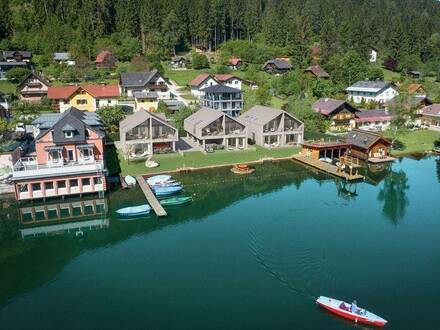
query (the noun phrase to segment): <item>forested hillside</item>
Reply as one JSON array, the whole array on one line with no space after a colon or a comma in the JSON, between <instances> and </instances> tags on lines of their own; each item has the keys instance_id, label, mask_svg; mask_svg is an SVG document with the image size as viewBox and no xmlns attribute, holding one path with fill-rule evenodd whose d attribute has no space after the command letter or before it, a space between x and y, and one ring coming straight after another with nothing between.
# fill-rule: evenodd
<instances>
[{"instance_id":1,"label":"forested hillside","mask_svg":"<svg viewBox=\"0 0 440 330\"><path fill-rule=\"evenodd\" d=\"M0 49L21 49L31 50L38 54L49 54L55 51L70 50L74 55L91 58L101 47L119 47L119 56L129 57L136 53L153 51L163 57L171 55L177 50L183 50L196 45L208 49L216 49L222 42L232 39L257 40L271 46L284 47L286 54L301 60L307 57L311 44L320 43L325 57L329 58L336 52L353 49L365 57L369 46L377 47L387 56L400 60L407 54L413 54L423 62L427 62L440 55L440 2L432 0L214 0L0 0Z\"/></svg>"}]
</instances>

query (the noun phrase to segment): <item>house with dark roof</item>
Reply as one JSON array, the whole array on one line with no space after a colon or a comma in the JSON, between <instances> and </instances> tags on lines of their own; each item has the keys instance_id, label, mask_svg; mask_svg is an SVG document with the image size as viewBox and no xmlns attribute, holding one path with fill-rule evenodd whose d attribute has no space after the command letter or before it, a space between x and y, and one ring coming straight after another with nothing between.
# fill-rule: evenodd
<instances>
[{"instance_id":1,"label":"house with dark roof","mask_svg":"<svg viewBox=\"0 0 440 330\"><path fill-rule=\"evenodd\" d=\"M32 72L17 86L17 90L20 100L26 102L37 103L41 102L42 98L47 96L48 90L51 85L47 80L40 76Z\"/></svg>"},{"instance_id":2,"label":"house with dark roof","mask_svg":"<svg viewBox=\"0 0 440 330\"><path fill-rule=\"evenodd\" d=\"M397 90L392 83L388 82L380 81L359 81L346 89L349 101L356 103L360 103L364 102L367 103L371 102L375 102L379 104L383 104L390 100L399 95Z\"/></svg>"},{"instance_id":3,"label":"house with dark roof","mask_svg":"<svg viewBox=\"0 0 440 330\"><path fill-rule=\"evenodd\" d=\"M81 195L87 193L101 192L106 190L104 155L104 133L100 119L96 114L89 114L72 107L61 114L45 114L36 119L33 123L36 127L35 150L32 156L25 155L14 164L12 179L14 183L16 200L44 199L50 197L57 197L69 195Z\"/></svg>"},{"instance_id":4,"label":"house with dark roof","mask_svg":"<svg viewBox=\"0 0 440 330\"><path fill-rule=\"evenodd\" d=\"M356 114L359 110L355 108L345 101L328 98L322 98L315 102L312 106L313 111L322 115L330 119L331 121L329 129L332 130L347 130L351 129L355 127L355 122Z\"/></svg>"},{"instance_id":5,"label":"house with dark roof","mask_svg":"<svg viewBox=\"0 0 440 330\"><path fill-rule=\"evenodd\" d=\"M107 50L103 50L97 54L95 61L96 68L114 68L116 64L117 60L113 53Z\"/></svg>"},{"instance_id":6,"label":"house with dark roof","mask_svg":"<svg viewBox=\"0 0 440 330\"><path fill-rule=\"evenodd\" d=\"M364 130L373 131L382 131L386 130L390 127L391 123L395 116L386 109L376 109L372 110L361 110L356 113L355 124L356 122L356 128Z\"/></svg>"},{"instance_id":7,"label":"house with dark roof","mask_svg":"<svg viewBox=\"0 0 440 330\"><path fill-rule=\"evenodd\" d=\"M329 79L330 77L330 76L321 66L317 65L312 65L305 69L304 72L314 77L324 79Z\"/></svg>"},{"instance_id":8,"label":"house with dark roof","mask_svg":"<svg viewBox=\"0 0 440 330\"><path fill-rule=\"evenodd\" d=\"M213 75L206 73L202 73L193 79L189 84L191 89L191 93L198 98L202 95L201 90L210 86L220 84L241 90L243 81L242 79L234 75L230 74L217 74Z\"/></svg>"},{"instance_id":9,"label":"house with dark roof","mask_svg":"<svg viewBox=\"0 0 440 330\"><path fill-rule=\"evenodd\" d=\"M108 106L114 106L118 104L118 100L120 93L118 85L94 85L90 84L88 85L74 85L54 86L48 87L47 97L52 103L53 109L62 112L66 111L69 107L74 107L81 110L93 112L100 108Z\"/></svg>"},{"instance_id":10,"label":"house with dark roof","mask_svg":"<svg viewBox=\"0 0 440 330\"><path fill-rule=\"evenodd\" d=\"M177 129L171 124L167 120L164 114L148 112L142 109L128 116L119 123L120 143L120 147L123 149L124 157L136 159L149 157L155 153L173 152L176 148L176 143L179 138Z\"/></svg>"},{"instance_id":11,"label":"house with dark roof","mask_svg":"<svg viewBox=\"0 0 440 330\"><path fill-rule=\"evenodd\" d=\"M32 52L30 51L21 51L13 50L11 51L4 51L3 54L4 59L8 62L23 62L30 63L32 58Z\"/></svg>"},{"instance_id":12,"label":"house with dark roof","mask_svg":"<svg viewBox=\"0 0 440 330\"><path fill-rule=\"evenodd\" d=\"M373 163L377 162L390 161L395 159L389 156L389 149L391 145L391 142L382 136L378 134L368 131L358 129L354 129L348 133L346 138L346 142L350 147L348 151L348 154L353 157L366 161L373 162Z\"/></svg>"},{"instance_id":13,"label":"house with dark roof","mask_svg":"<svg viewBox=\"0 0 440 330\"><path fill-rule=\"evenodd\" d=\"M284 110L258 105L253 107L241 115L238 120L245 125L246 125L248 133L248 138L260 146L271 147L285 146L302 144L304 136L304 124L299 120Z\"/></svg>"},{"instance_id":14,"label":"house with dark roof","mask_svg":"<svg viewBox=\"0 0 440 330\"><path fill-rule=\"evenodd\" d=\"M119 83L122 96L133 97L133 92L157 93L159 99L170 99L170 91L168 86L168 82L166 78L156 70L151 70L153 71L137 72L121 73Z\"/></svg>"},{"instance_id":15,"label":"house with dark roof","mask_svg":"<svg viewBox=\"0 0 440 330\"><path fill-rule=\"evenodd\" d=\"M413 84L409 84L407 88L407 93L411 95L420 96L426 96L426 91L423 85L419 84L411 83Z\"/></svg>"},{"instance_id":16,"label":"house with dark roof","mask_svg":"<svg viewBox=\"0 0 440 330\"><path fill-rule=\"evenodd\" d=\"M245 124L223 112L207 108L203 108L201 109L184 120L184 128L190 138L194 140L194 142L198 144L205 150L211 147L214 149L217 148L223 148L228 150L233 149L243 149L247 148L247 129Z\"/></svg>"},{"instance_id":17,"label":"house with dark roof","mask_svg":"<svg viewBox=\"0 0 440 330\"><path fill-rule=\"evenodd\" d=\"M290 71L292 67L290 63L286 60L282 59L273 59L265 62L262 67L263 70L270 73L281 74Z\"/></svg>"},{"instance_id":18,"label":"house with dark roof","mask_svg":"<svg viewBox=\"0 0 440 330\"><path fill-rule=\"evenodd\" d=\"M69 66L73 66L76 64L74 60L72 60L71 55L69 52L57 52L53 53L53 61L59 64L64 64Z\"/></svg>"},{"instance_id":19,"label":"house with dark roof","mask_svg":"<svg viewBox=\"0 0 440 330\"><path fill-rule=\"evenodd\" d=\"M174 56L170 62L170 65L175 69L181 69L186 67L186 59L184 57L180 56Z\"/></svg>"},{"instance_id":20,"label":"house with dark roof","mask_svg":"<svg viewBox=\"0 0 440 330\"><path fill-rule=\"evenodd\" d=\"M200 101L203 107L212 109L222 111L233 117L238 116L243 107L243 95L240 89L233 88L226 85L220 84L216 84L218 85L213 85L200 90L201 94Z\"/></svg>"},{"instance_id":21,"label":"house with dark roof","mask_svg":"<svg viewBox=\"0 0 440 330\"><path fill-rule=\"evenodd\" d=\"M135 101L135 105L134 112L143 110L147 111L152 112L156 111L158 108L159 99L158 94L157 92L133 92L133 96Z\"/></svg>"},{"instance_id":22,"label":"house with dark roof","mask_svg":"<svg viewBox=\"0 0 440 330\"><path fill-rule=\"evenodd\" d=\"M420 126L432 130L440 131L440 104L433 104L424 107L418 111L418 117L416 121Z\"/></svg>"}]
</instances>

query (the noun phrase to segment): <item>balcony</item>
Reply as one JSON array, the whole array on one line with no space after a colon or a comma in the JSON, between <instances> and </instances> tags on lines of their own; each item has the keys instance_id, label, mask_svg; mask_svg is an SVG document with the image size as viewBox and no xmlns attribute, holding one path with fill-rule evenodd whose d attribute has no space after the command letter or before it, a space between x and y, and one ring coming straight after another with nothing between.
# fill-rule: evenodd
<instances>
[{"instance_id":1,"label":"balcony","mask_svg":"<svg viewBox=\"0 0 440 330\"><path fill-rule=\"evenodd\" d=\"M20 158L13 167L13 180L44 177L57 176L71 175L87 173L100 172L105 171L104 162L101 160L95 160L65 161L49 162L46 164L37 164L36 158Z\"/></svg>"}]
</instances>

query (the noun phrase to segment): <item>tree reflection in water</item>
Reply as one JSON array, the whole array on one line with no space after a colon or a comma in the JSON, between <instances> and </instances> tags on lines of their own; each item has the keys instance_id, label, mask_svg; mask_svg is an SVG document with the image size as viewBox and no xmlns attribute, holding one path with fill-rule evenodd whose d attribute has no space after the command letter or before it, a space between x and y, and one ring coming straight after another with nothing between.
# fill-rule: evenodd
<instances>
[{"instance_id":1,"label":"tree reflection in water","mask_svg":"<svg viewBox=\"0 0 440 330\"><path fill-rule=\"evenodd\" d=\"M437 178L440 183L440 159L437 159L436 162L437 174Z\"/></svg>"},{"instance_id":2,"label":"tree reflection in water","mask_svg":"<svg viewBox=\"0 0 440 330\"><path fill-rule=\"evenodd\" d=\"M406 191L411 187L408 184L408 179L405 173L401 170L398 172L392 171L385 177L384 181L383 186L380 190L378 196L378 200L383 203L383 212L386 217L394 224L398 224L403 218L405 214L409 201L406 195Z\"/></svg>"}]
</instances>

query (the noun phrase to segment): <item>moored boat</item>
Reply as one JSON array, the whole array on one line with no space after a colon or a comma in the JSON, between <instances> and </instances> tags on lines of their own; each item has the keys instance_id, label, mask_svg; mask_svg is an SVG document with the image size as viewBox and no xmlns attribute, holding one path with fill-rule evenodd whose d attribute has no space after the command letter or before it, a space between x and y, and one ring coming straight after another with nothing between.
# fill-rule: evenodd
<instances>
[{"instance_id":1,"label":"moored boat","mask_svg":"<svg viewBox=\"0 0 440 330\"><path fill-rule=\"evenodd\" d=\"M172 180L172 176L168 175L155 175L157 176L153 176L146 179L146 182L150 185L165 185L167 182Z\"/></svg>"},{"instance_id":2,"label":"moored boat","mask_svg":"<svg viewBox=\"0 0 440 330\"><path fill-rule=\"evenodd\" d=\"M347 303L343 301L323 296L320 296L316 301L316 303L331 312L337 315L355 322L370 325L382 327L388 322L386 320L366 310L361 308L357 308L355 312L351 312L351 304Z\"/></svg>"},{"instance_id":3,"label":"moored boat","mask_svg":"<svg viewBox=\"0 0 440 330\"><path fill-rule=\"evenodd\" d=\"M181 205L189 203L193 200L191 196L181 196L179 197L173 197L165 199L160 201L160 204L164 206L168 206Z\"/></svg>"},{"instance_id":4,"label":"moored boat","mask_svg":"<svg viewBox=\"0 0 440 330\"><path fill-rule=\"evenodd\" d=\"M177 185L179 186L152 186L153 192L154 192L156 196L170 196L178 193L183 190L181 185Z\"/></svg>"},{"instance_id":5,"label":"moored boat","mask_svg":"<svg viewBox=\"0 0 440 330\"><path fill-rule=\"evenodd\" d=\"M127 207L123 208L117 210L116 213L121 216L134 216L145 215L149 213L151 209L151 207L147 204L143 204L143 205Z\"/></svg>"}]
</instances>

